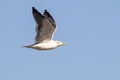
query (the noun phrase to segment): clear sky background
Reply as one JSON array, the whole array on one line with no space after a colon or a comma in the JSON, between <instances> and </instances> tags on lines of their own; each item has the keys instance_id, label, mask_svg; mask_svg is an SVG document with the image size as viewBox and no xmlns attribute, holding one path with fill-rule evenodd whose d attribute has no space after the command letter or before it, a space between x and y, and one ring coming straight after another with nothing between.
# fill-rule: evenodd
<instances>
[{"instance_id":1,"label":"clear sky background","mask_svg":"<svg viewBox=\"0 0 120 80\"><path fill-rule=\"evenodd\" d=\"M120 0L1 0L0 3L0 60L0 80L120 80ZM36 34L35 31L35 23L32 14L32 6L35 6L42 14L45 8L49 11L56 21L57 25L57 30L54 36L54 40L59 40L67 43L67 46L57 48L53 50L45 51L40 51L32 49L20 47L22 46L34 43L34 38Z\"/></svg>"}]
</instances>

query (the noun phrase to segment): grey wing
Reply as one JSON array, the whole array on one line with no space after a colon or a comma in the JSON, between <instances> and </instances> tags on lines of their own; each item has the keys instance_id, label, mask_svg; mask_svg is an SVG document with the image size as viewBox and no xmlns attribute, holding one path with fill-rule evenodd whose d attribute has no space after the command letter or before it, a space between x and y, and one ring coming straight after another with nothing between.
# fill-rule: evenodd
<instances>
[{"instance_id":1,"label":"grey wing","mask_svg":"<svg viewBox=\"0 0 120 80\"><path fill-rule=\"evenodd\" d=\"M39 43L45 40L51 40L53 32L53 27L51 27L51 25L49 21L39 12L33 7L32 10L33 8L33 15L37 25L36 28L36 32L37 34L35 38L36 43Z\"/></svg>"},{"instance_id":2,"label":"grey wing","mask_svg":"<svg viewBox=\"0 0 120 80\"><path fill-rule=\"evenodd\" d=\"M44 14L45 18L51 23L52 27L56 28L55 20L54 19L51 15L46 9L44 12Z\"/></svg>"},{"instance_id":3,"label":"grey wing","mask_svg":"<svg viewBox=\"0 0 120 80\"><path fill-rule=\"evenodd\" d=\"M51 35L50 37L52 40L53 34L54 33L56 28L56 24L54 19L51 15L47 10L44 10L44 16L46 20L49 24L51 28Z\"/></svg>"}]
</instances>

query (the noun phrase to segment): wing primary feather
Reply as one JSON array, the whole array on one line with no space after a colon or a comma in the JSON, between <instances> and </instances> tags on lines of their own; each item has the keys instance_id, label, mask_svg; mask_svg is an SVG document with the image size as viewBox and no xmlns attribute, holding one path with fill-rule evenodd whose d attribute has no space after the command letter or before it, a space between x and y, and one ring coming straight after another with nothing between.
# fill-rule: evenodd
<instances>
[{"instance_id":1,"label":"wing primary feather","mask_svg":"<svg viewBox=\"0 0 120 80\"><path fill-rule=\"evenodd\" d=\"M34 18L37 23L37 24L41 24L42 20L44 17L41 13L37 11L37 8L36 10L33 6L32 9L32 11Z\"/></svg>"},{"instance_id":2,"label":"wing primary feather","mask_svg":"<svg viewBox=\"0 0 120 80\"><path fill-rule=\"evenodd\" d=\"M51 23L53 27L56 27L55 21L53 17L51 15L47 10L44 10L44 15L46 19L47 17L47 20Z\"/></svg>"}]
</instances>

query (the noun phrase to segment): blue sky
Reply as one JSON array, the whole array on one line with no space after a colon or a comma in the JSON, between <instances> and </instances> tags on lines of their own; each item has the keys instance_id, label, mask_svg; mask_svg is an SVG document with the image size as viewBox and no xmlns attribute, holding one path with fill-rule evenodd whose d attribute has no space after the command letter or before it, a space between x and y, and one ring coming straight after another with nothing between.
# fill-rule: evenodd
<instances>
[{"instance_id":1,"label":"blue sky","mask_svg":"<svg viewBox=\"0 0 120 80\"><path fill-rule=\"evenodd\" d=\"M0 43L1 47L0 52L0 80L120 80L120 9L120 0L8 0L1 0L0 3ZM35 31L35 23L32 14L32 5L42 13L45 8L49 11L56 21L57 26L57 30L54 36L54 40L59 40L67 43L67 46L48 51L41 51L20 47L25 45L34 43L34 38L36 34Z\"/></svg>"}]
</instances>

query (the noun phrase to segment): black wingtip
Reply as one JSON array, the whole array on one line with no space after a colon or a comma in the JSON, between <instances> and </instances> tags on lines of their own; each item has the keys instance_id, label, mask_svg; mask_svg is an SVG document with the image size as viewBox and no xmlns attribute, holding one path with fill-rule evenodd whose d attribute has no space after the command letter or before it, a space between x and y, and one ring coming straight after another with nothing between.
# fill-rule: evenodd
<instances>
[{"instance_id":1,"label":"black wingtip","mask_svg":"<svg viewBox=\"0 0 120 80\"><path fill-rule=\"evenodd\" d=\"M32 7L32 12L34 13L35 12L39 12L34 8L36 7Z\"/></svg>"},{"instance_id":2,"label":"black wingtip","mask_svg":"<svg viewBox=\"0 0 120 80\"><path fill-rule=\"evenodd\" d=\"M32 10L35 10L35 7L32 7Z\"/></svg>"},{"instance_id":3,"label":"black wingtip","mask_svg":"<svg viewBox=\"0 0 120 80\"><path fill-rule=\"evenodd\" d=\"M45 9L44 12L47 12L47 9Z\"/></svg>"},{"instance_id":4,"label":"black wingtip","mask_svg":"<svg viewBox=\"0 0 120 80\"><path fill-rule=\"evenodd\" d=\"M47 14L49 15L49 11L48 13L47 9L44 10L44 15Z\"/></svg>"}]
</instances>

